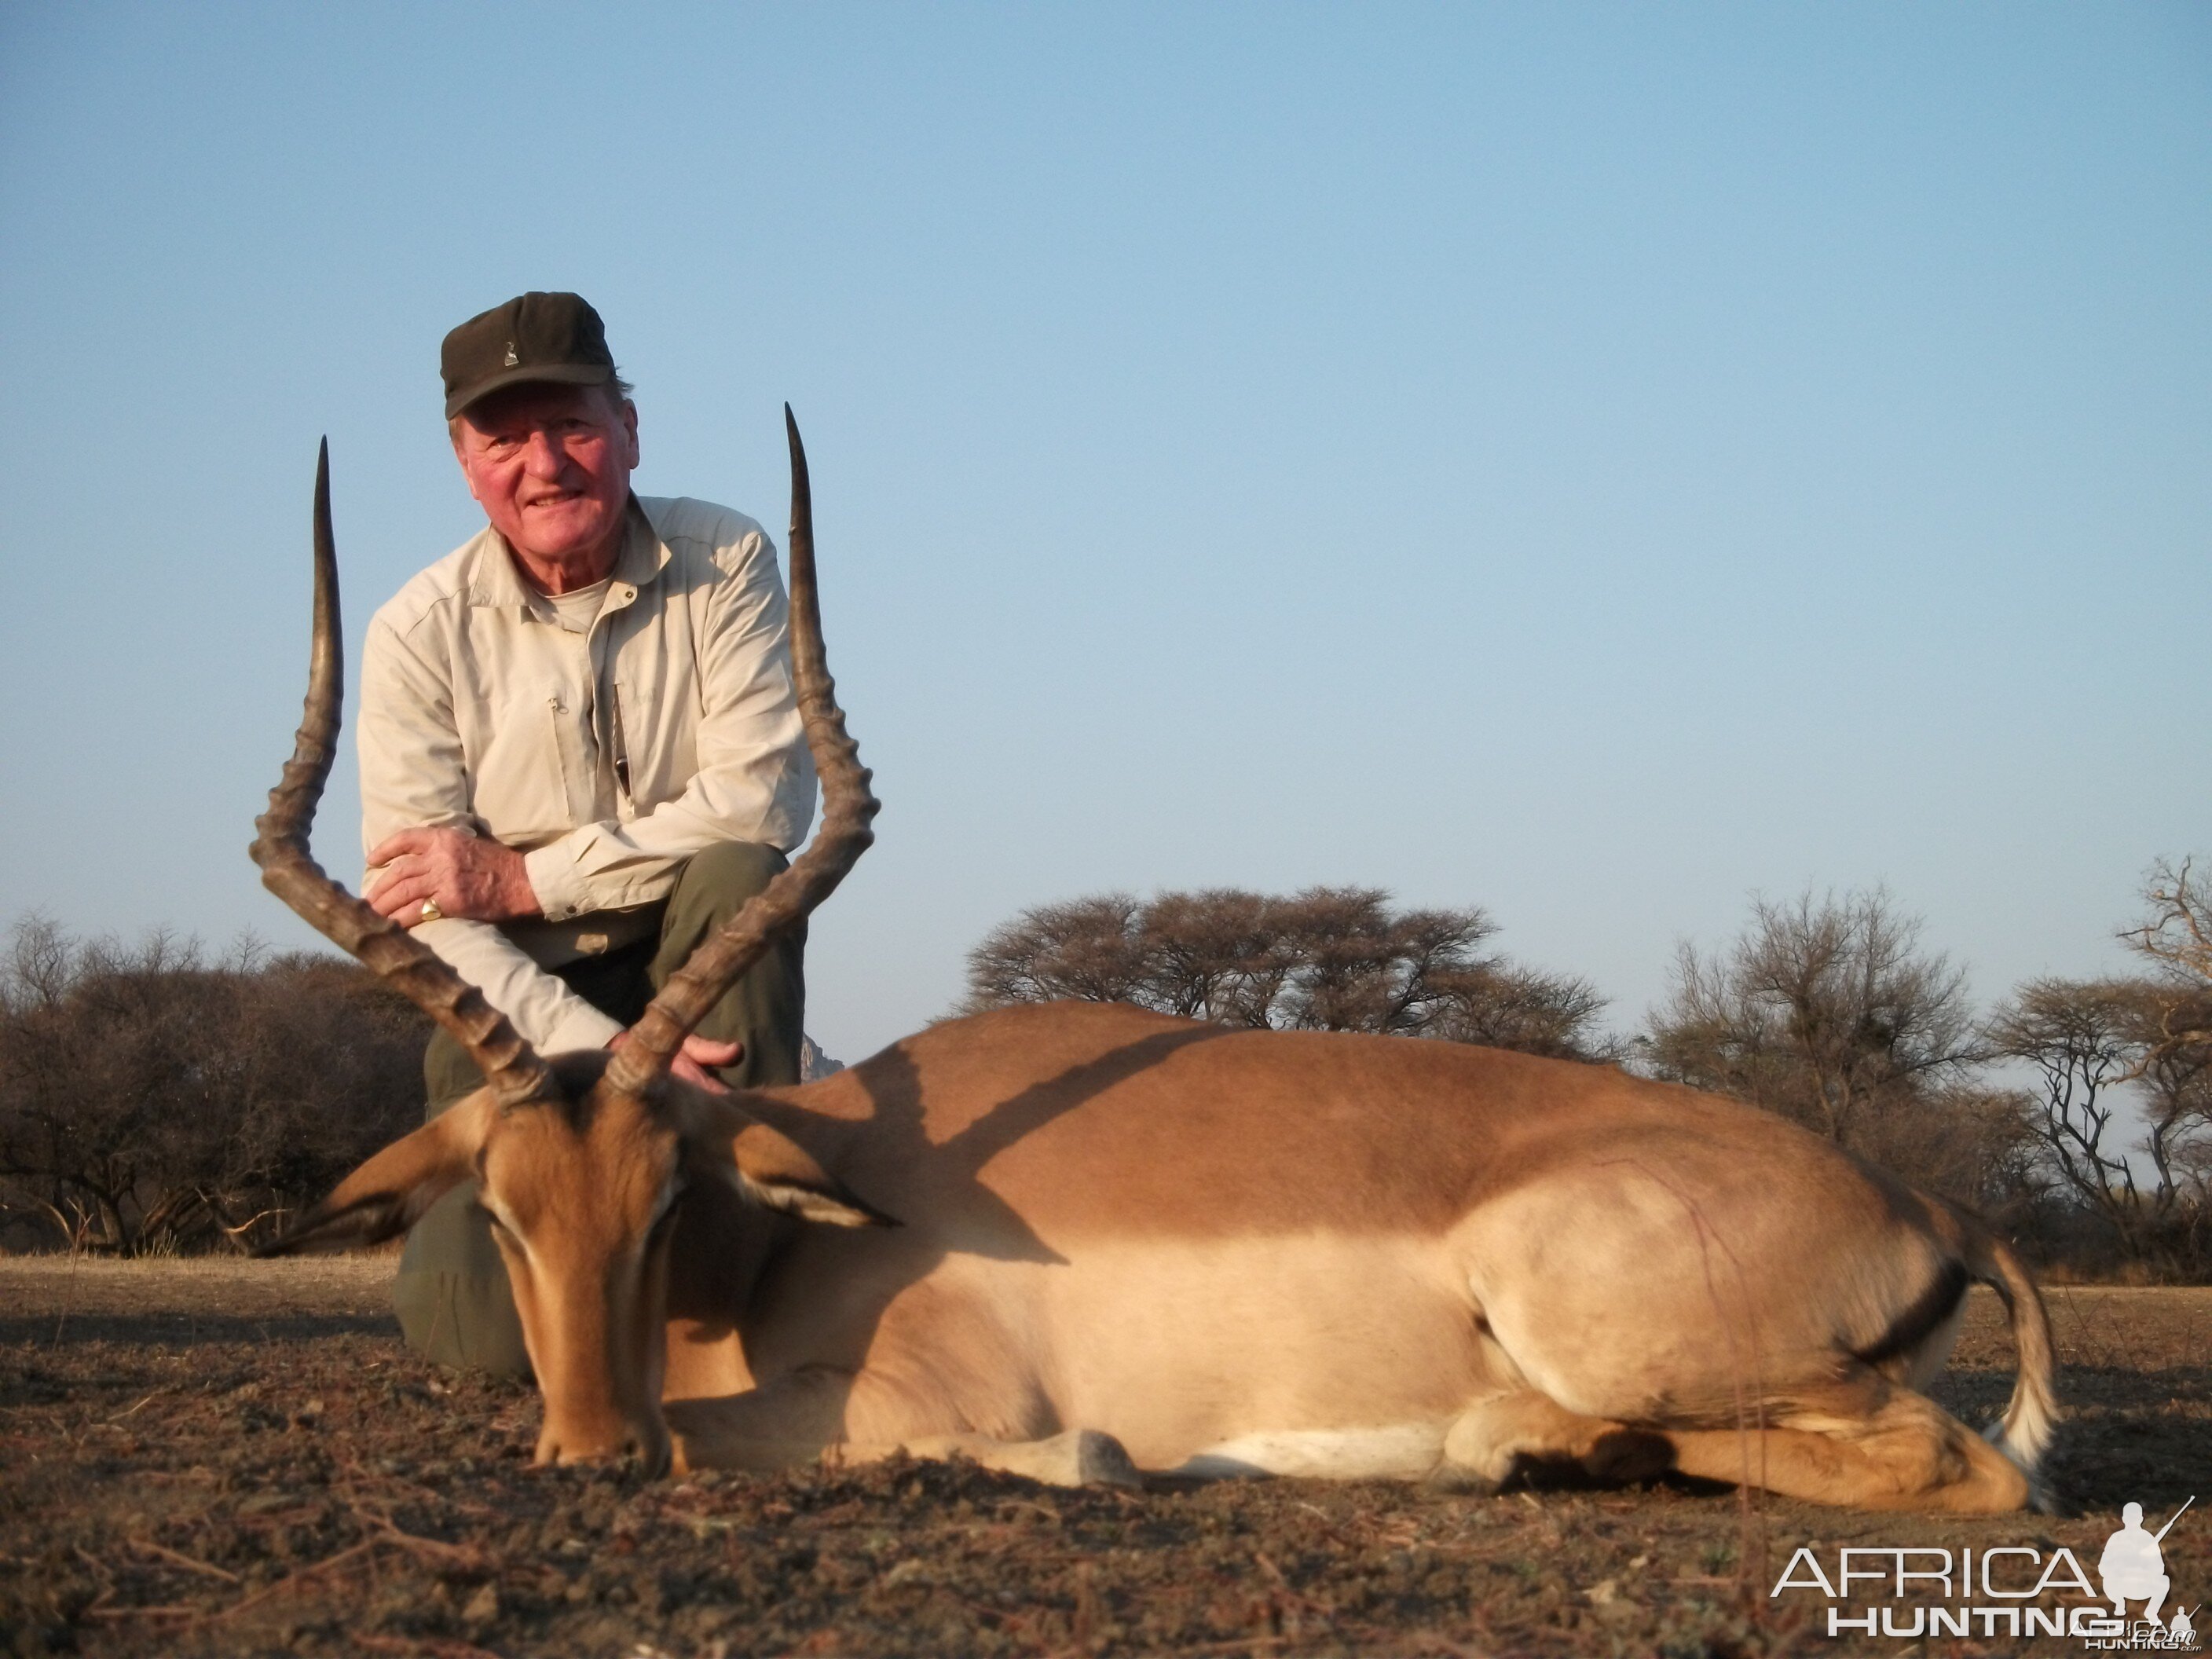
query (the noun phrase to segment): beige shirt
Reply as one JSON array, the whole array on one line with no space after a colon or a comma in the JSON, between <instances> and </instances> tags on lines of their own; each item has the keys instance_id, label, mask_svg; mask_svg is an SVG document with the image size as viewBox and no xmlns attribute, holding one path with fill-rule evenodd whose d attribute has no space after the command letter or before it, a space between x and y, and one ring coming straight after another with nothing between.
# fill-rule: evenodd
<instances>
[{"instance_id":1,"label":"beige shirt","mask_svg":"<svg viewBox=\"0 0 2212 1659\"><path fill-rule=\"evenodd\" d=\"M544 919L495 925L447 918L413 930L546 1052L602 1046L621 1028L544 970L647 936L683 861L712 842L738 839L794 849L811 825L816 784L790 679L787 603L772 543L752 519L702 501L633 497L628 534L598 614L583 634L565 629L551 602L521 580L501 537L488 529L412 580L371 619L363 660L359 740L365 850L405 827L466 827L521 851Z\"/></svg>"}]
</instances>

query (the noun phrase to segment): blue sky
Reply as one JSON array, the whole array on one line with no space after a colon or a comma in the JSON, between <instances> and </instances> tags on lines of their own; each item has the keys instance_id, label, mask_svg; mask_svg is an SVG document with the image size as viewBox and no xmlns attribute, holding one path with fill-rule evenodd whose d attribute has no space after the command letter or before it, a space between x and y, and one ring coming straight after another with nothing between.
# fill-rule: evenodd
<instances>
[{"instance_id":1,"label":"blue sky","mask_svg":"<svg viewBox=\"0 0 2212 1659\"><path fill-rule=\"evenodd\" d=\"M2212 492L2212 11L2178 5L562 7L10 7L0 11L0 551L13 601L0 610L0 924L36 908L76 929L308 937L258 885L242 848L295 722L304 668L307 501L316 438L330 434L349 625L477 526L439 422L436 343L452 324L525 288L576 288L599 305L642 407L644 491L717 498L781 526L781 402L796 406L812 455L832 661L886 805L878 846L815 924L811 1025L850 1059L946 1009L974 939L1021 906L1108 888L1374 883L1412 902L1486 905L1515 955L1594 978L1628 1027L1662 989L1676 940L1727 937L1753 892L1886 884L1990 997L2026 975L2105 969L2151 858L2209 848L2203 579ZM359 864L349 751L317 844L349 879Z\"/></svg>"}]
</instances>

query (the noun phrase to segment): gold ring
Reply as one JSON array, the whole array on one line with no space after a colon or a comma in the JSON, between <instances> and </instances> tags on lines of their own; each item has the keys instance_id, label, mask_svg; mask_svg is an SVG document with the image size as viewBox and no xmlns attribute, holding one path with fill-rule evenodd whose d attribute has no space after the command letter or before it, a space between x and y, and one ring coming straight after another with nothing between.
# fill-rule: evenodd
<instances>
[{"instance_id":1,"label":"gold ring","mask_svg":"<svg viewBox=\"0 0 2212 1659\"><path fill-rule=\"evenodd\" d=\"M418 921L426 923L441 920L444 914L434 898L427 898L422 902L418 914Z\"/></svg>"}]
</instances>

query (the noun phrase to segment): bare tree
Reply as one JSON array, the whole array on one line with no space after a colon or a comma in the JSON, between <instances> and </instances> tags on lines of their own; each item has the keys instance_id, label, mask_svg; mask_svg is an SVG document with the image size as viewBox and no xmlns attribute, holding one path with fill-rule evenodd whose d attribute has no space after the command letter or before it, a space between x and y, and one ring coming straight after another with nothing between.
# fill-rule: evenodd
<instances>
[{"instance_id":1,"label":"bare tree","mask_svg":"<svg viewBox=\"0 0 2212 1659\"><path fill-rule=\"evenodd\" d=\"M1518 967L1481 950L1497 928L1480 908L1395 910L1381 889L1315 887L1287 898L1226 888L1161 894L1146 902L1115 893L1033 908L994 929L970 952L969 1010L1065 997L1127 1002L1191 1018L1255 1028L1367 1031L1482 1042L1579 1060L1608 1055L1595 1024L1605 1001L1586 981Z\"/></svg>"},{"instance_id":2,"label":"bare tree","mask_svg":"<svg viewBox=\"0 0 2212 1659\"><path fill-rule=\"evenodd\" d=\"M1789 1116L1841 1145L1934 1182L1933 1164L1996 1169L2006 1161L1995 1152L1937 1151L1948 1139L1988 1127L1988 1102L1966 1093L1982 1054L1960 969L1922 945L1920 921L1899 912L1884 890L1816 897L1809 890L1786 902L1754 898L1750 922L1734 942L1708 955L1686 944L1680 947L1669 994L1651 1016L1642 1047L1652 1071L1666 1079L1734 1095Z\"/></svg>"},{"instance_id":3,"label":"bare tree","mask_svg":"<svg viewBox=\"0 0 2212 1659\"><path fill-rule=\"evenodd\" d=\"M308 1198L410 1122L418 1110L423 1021L411 1006L354 964L317 954L270 957L249 940L212 963L195 942L156 932L128 946L108 940L75 943L51 922L34 917L17 924L0 971L0 1200L16 1212L44 1216L70 1244L131 1253L253 1239L257 1218Z\"/></svg>"},{"instance_id":4,"label":"bare tree","mask_svg":"<svg viewBox=\"0 0 2212 1659\"><path fill-rule=\"evenodd\" d=\"M2144 884L2145 920L2119 935L2131 948L2153 963L2153 982L2164 994L2159 1004L2158 1043L2166 1049L2212 1048L2212 882L2195 872L2191 860L2177 865L2163 859L2154 865Z\"/></svg>"}]
</instances>

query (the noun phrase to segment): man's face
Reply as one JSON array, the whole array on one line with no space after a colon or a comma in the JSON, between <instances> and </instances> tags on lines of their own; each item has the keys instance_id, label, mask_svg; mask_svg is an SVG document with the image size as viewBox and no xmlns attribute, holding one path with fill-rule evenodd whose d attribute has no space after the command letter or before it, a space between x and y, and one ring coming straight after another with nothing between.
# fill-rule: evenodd
<instances>
[{"instance_id":1,"label":"man's face","mask_svg":"<svg viewBox=\"0 0 2212 1659\"><path fill-rule=\"evenodd\" d=\"M525 383L485 398L461 414L453 433L455 452L474 499L526 564L572 568L597 563L617 547L631 473L639 459L635 410L610 388Z\"/></svg>"}]
</instances>

